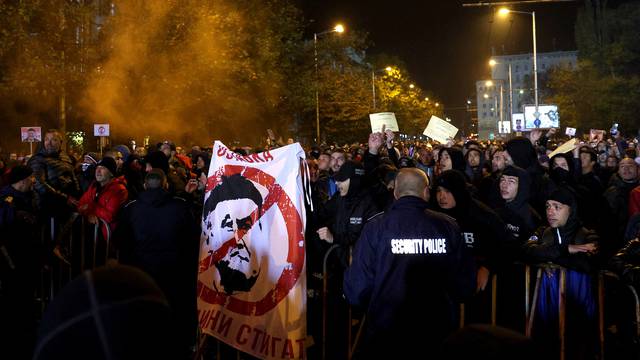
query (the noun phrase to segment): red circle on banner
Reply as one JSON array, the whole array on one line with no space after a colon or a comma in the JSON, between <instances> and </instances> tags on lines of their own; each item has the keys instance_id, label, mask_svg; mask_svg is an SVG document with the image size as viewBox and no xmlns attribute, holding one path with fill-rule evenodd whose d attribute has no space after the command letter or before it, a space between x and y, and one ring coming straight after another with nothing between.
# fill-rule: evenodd
<instances>
[{"instance_id":1,"label":"red circle on banner","mask_svg":"<svg viewBox=\"0 0 640 360\"><path fill-rule=\"evenodd\" d=\"M240 174L247 179L264 186L268 191L263 203L262 216L275 204L282 214L287 229L288 249L287 262L292 266L285 267L273 288L261 299L257 301L249 301L241 300L225 293L209 287L198 279L198 295L200 299L209 304L221 305L231 311L243 315L262 315L271 310L286 297L297 281L303 269L305 258L304 246L299 245L304 238L304 231L302 227L302 221L295 206L284 190L275 181L274 177L256 168L236 165L224 165L222 175L229 176ZM229 250L237 245L233 236L211 254L200 261L199 273L206 271L214 264L225 256ZM210 177L207 186L207 191L215 188L221 180L218 176ZM259 221L257 210L251 214L254 225Z\"/></svg>"}]
</instances>

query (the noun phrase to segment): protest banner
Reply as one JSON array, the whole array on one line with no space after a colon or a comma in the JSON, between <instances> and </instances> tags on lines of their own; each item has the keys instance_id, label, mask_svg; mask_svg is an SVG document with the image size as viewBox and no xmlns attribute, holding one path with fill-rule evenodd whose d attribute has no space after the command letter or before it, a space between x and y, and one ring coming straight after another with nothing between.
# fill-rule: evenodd
<instances>
[{"instance_id":1,"label":"protest banner","mask_svg":"<svg viewBox=\"0 0 640 360\"><path fill-rule=\"evenodd\" d=\"M426 128L423 133L424 135L429 137L441 143L446 143L449 139L453 139L459 130L453 125L446 121L434 115L432 115Z\"/></svg>"},{"instance_id":2,"label":"protest banner","mask_svg":"<svg viewBox=\"0 0 640 360\"><path fill-rule=\"evenodd\" d=\"M399 132L399 129L395 115L393 112L383 112L377 113L369 114L372 130L372 133L381 132L384 124L386 130L391 130L395 132Z\"/></svg>"},{"instance_id":3,"label":"protest banner","mask_svg":"<svg viewBox=\"0 0 640 360\"><path fill-rule=\"evenodd\" d=\"M568 127L567 127L565 131L565 134L569 136L575 136L576 130L576 128Z\"/></svg>"},{"instance_id":4,"label":"protest banner","mask_svg":"<svg viewBox=\"0 0 640 360\"><path fill-rule=\"evenodd\" d=\"M305 158L304 151L298 143L261 153L243 156L233 152L221 142L216 141L213 146L213 154L205 193L199 263L198 288L198 313L199 325L203 332L253 356L264 359L305 358L306 324L306 291L304 230L306 221L300 160Z\"/></svg>"}]
</instances>

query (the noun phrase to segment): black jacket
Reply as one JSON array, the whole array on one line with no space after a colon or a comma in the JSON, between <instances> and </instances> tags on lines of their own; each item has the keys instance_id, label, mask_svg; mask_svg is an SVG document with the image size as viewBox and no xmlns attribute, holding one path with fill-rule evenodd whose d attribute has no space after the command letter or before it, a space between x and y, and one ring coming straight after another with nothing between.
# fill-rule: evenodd
<instances>
[{"instance_id":1,"label":"black jacket","mask_svg":"<svg viewBox=\"0 0 640 360\"><path fill-rule=\"evenodd\" d=\"M573 207L566 224L560 228L542 227L529 241L525 246L524 250L529 261L536 263L551 262L570 269L588 273L594 270L598 259L595 255L584 253L569 254L568 245L580 245L590 243L599 243L599 238L595 232L583 228Z\"/></svg>"},{"instance_id":2,"label":"black jacket","mask_svg":"<svg viewBox=\"0 0 640 360\"><path fill-rule=\"evenodd\" d=\"M407 196L397 200L383 216L378 216L366 225L356 245L352 266L346 270L344 282L344 293L351 304L368 308L361 348L368 358L383 358L387 355L394 354L390 358L410 358L433 351L455 326L454 315L456 303L472 295L475 288L475 264L460 235L460 230L453 219L441 214L427 210L428 204L420 198ZM402 342L402 346L388 346Z\"/></svg>"}]
</instances>

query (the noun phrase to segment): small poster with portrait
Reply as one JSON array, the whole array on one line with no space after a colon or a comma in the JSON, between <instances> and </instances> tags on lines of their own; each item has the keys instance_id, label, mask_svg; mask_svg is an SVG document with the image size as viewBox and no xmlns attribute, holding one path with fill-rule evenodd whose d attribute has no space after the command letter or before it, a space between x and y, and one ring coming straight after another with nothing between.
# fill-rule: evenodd
<instances>
[{"instance_id":1,"label":"small poster with portrait","mask_svg":"<svg viewBox=\"0 0 640 360\"><path fill-rule=\"evenodd\" d=\"M94 136L101 137L106 137L110 135L110 131L109 124L94 124Z\"/></svg>"},{"instance_id":2,"label":"small poster with portrait","mask_svg":"<svg viewBox=\"0 0 640 360\"><path fill-rule=\"evenodd\" d=\"M41 127L37 127L33 126L34 127L21 127L21 138L22 142L29 142L29 143L42 141L41 131Z\"/></svg>"}]
</instances>

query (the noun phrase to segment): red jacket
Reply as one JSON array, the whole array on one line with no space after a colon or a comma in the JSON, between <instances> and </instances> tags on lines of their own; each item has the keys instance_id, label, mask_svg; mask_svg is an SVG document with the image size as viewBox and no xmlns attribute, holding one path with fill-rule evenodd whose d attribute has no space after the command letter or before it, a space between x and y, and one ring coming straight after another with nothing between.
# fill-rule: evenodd
<instances>
[{"instance_id":1,"label":"red jacket","mask_svg":"<svg viewBox=\"0 0 640 360\"><path fill-rule=\"evenodd\" d=\"M114 179L105 186L96 197L98 183L94 181L86 192L82 195L78 205L79 213L84 216L94 215L99 218L104 219L110 226L112 231L114 230L116 217L118 212L128 199L128 192L126 186L126 181L123 176Z\"/></svg>"},{"instance_id":2,"label":"red jacket","mask_svg":"<svg viewBox=\"0 0 640 360\"><path fill-rule=\"evenodd\" d=\"M629 193L629 202L628 207L629 213L629 217L631 217L636 214L640 212L640 186L639 186L635 188Z\"/></svg>"}]
</instances>

